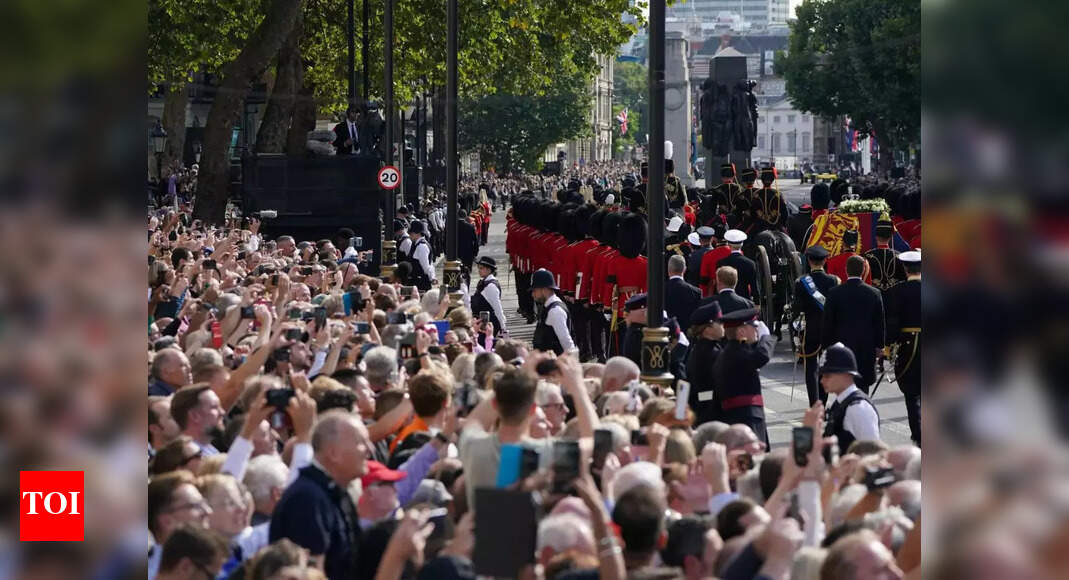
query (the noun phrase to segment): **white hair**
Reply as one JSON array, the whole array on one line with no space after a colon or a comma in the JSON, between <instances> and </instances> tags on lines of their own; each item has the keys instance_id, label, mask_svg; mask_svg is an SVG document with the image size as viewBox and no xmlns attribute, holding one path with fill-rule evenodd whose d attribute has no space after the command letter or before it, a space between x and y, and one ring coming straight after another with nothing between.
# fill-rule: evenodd
<instances>
[{"instance_id":1,"label":"white hair","mask_svg":"<svg viewBox=\"0 0 1069 580\"><path fill-rule=\"evenodd\" d=\"M272 492L275 488L284 488L289 474L289 469L283 461L277 455L265 454L253 458L249 461L243 481L256 502L260 502L269 499Z\"/></svg>"},{"instance_id":2,"label":"white hair","mask_svg":"<svg viewBox=\"0 0 1069 580\"><path fill-rule=\"evenodd\" d=\"M921 481L921 471L922 459L921 455L917 454L909 461L903 473L903 479L908 480L914 480Z\"/></svg>"},{"instance_id":3,"label":"white hair","mask_svg":"<svg viewBox=\"0 0 1069 580\"><path fill-rule=\"evenodd\" d=\"M621 468L616 474L612 481L612 500L615 504L624 493L641 485L649 486L659 493L664 493L664 484L660 467L653 463L646 461L635 461Z\"/></svg>"},{"instance_id":4,"label":"white hair","mask_svg":"<svg viewBox=\"0 0 1069 580\"><path fill-rule=\"evenodd\" d=\"M594 545L592 530L588 522L574 513L551 514L539 523L537 533L537 548L539 552L548 546L555 553L561 553L581 546L585 543L590 546Z\"/></svg>"},{"instance_id":5,"label":"white hair","mask_svg":"<svg viewBox=\"0 0 1069 580\"><path fill-rule=\"evenodd\" d=\"M622 414L627 412L627 407L631 397L627 391L615 391L608 394L603 406L603 416L614 414Z\"/></svg>"},{"instance_id":6,"label":"white hair","mask_svg":"<svg viewBox=\"0 0 1069 580\"><path fill-rule=\"evenodd\" d=\"M686 262L682 255L674 255L669 258L667 269L668 267L669 274L682 274L686 268Z\"/></svg>"},{"instance_id":7,"label":"white hair","mask_svg":"<svg viewBox=\"0 0 1069 580\"><path fill-rule=\"evenodd\" d=\"M392 348L385 346L379 346L371 349L364 355L363 362L365 366L365 374L370 384L379 386L384 385L388 382L396 379L398 371L397 356L397 351Z\"/></svg>"},{"instance_id":8,"label":"white hair","mask_svg":"<svg viewBox=\"0 0 1069 580\"><path fill-rule=\"evenodd\" d=\"M844 522L848 513L867 493L867 489L865 485L861 484L852 484L842 488L833 498L829 510L829 522L832 528Z\"/></svg>"},{"instance_id":9,"label":"white hair","mask_svg":"<svg viewBox=\"0 0 1069 580\"><path fill-rule=\"evenodd\" d=\"M563 400L560 387L557 385L544 380L540 380L537 385L535 396L536 405L541 406L556 402Z\"/></svg>"},{"instance_id":10,"label":"white hair","mask_svg":"<svg viewBox=\"0 0 1069 580\"><path fill-rule=\"evenodd\" d=\"M436 313L439 309L440 290L437 288L432 288L421 296L421 306L423 311L430 313Z\"/></svg>"},{"instance_id":11,"label":"white hair","mask_svg":"<svg viewBox=\"0 0 1069 580\"><path fill-rule=\"evenodd\" d=\"M620 390L631 376L639 376L640 370L637 364L630 359L620 356L609 358L603 370L602 377L603 392L605 390L605 386L608 381L614 381L617 383L614 390Z\"/></svg>"}]
</instances>

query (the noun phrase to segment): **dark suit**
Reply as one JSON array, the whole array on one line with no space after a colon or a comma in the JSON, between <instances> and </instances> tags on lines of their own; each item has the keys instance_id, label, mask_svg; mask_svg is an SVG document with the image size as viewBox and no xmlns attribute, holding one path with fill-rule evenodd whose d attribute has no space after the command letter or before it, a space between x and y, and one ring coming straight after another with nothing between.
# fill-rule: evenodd
<instances>
[{"instance_id":1,"label":"dark suit","mask_svg":"<svg viewBox=\"0 0 1069 580\"><path fill-rule=\"evenodd\" d=\"M713 369L716 359L723 347L722 341L716 341L699 338L691 344L686 365L686 373L687 379L691 384L688 401L690 408L695 414L694 427L720 418L720 410L713 374Z\"/></svg>"},{"instance_id":2,"label":"dark suit","mask_svg":"<svg viewBox=\"0 0 1069 580\"><path fill-rule=\"evenodd\" d=\"M741 253L733 251L730 255L720 260L717 264L717 268L725 266L730 266L736 269L738 274L738 281L736 285L736 292L741 296L745 298L751 299L755 302L760 302L760 295L758 290L756 265L754 261L748 258Z\"/></svg>"},{"instance_id":3,"label":"dark suit","mask_svg":"<svg viewBox=\"0 0 1069 580\"><path fill-rule=\"evenodd\" d=\"M921 280L908 280L892 287L886 291L887 343L898 343L898 352L895 364L895 370L898 384L905 397L908 420L911 432L911 437L919 446L921 439L920 409L921 405Z\"/></svg>"},{"instance_id":4,"label":"dark suit","mask_svg":"<svg viewBox=\"0 0 1069 580\"><path fill-rule=\"evenodd\" d=\"M721 308L722 314L725 314L736 311L755 307L754 302L741 296L732 289L726 289L722 291L701 300L698 307L714 302L718 302Z\"/></svg>"},{"instance_id":5,"label":"dark suit","mask_svg":"<svg viewBox=\"0 0 1069 580\"><path fill-rule=\"evenodd\" d=\"M696 286L700 283L700 274L702 259L705 254L713 248L711 247L701 247L695 248L687 259L687 269L684 277L687 282Z\"/></svg>"},{"instance_id":6,"label":"dark suit","mask_svg":"<svg viewBox=\"0 0 1069 580\"><path fill-rule=\"evenodd\" d=\"M457 244L457 259L470 271L473 263L478 252L479 244L479 239L474 226L466 220L458 219Z\"/></svg>"},{"instance_id":7,"label":"dark suit","mask_svg":"<svg viewBox=\"0 0 1069 580\"><path fill-rule=\"evenodd\" d=\"M837 342L841 342L852 350L856 357L861 377L856 383L859 389L868 394L869 388L875 381L876 349L882 349L885 343L885 324L883 303L880 291L866 284L860 278L852 278L828 291L822 322L822 345L825 349Z\"/></svg>"},{"instance_id":8,"label":"dark suit","mask_svg":"<svg viewBox=\"0 0 1069 580\"><path fill-rule=\"evenodd\" d=\"M359 121L354 122L358 135L353 138L353 143L351 147L346 147L344 143L352 137L349 132L348 123L348 119L346 119L336 125L333 130L336 136L333 144L336 149L337 155L349 155L358 153L360 148L358 139L359 135Z\"/></svg>"},{"instance_id":9,"label":"dark suit","mask_svg":"<svg viewBox=\"0 0 1069 580\"><path fill-rule=\"evenodd\" d=\"M681 278L672 278L667 281L665 288L665 309L669 317L676 318L682 330L689 328L690 317L701 301L701 292L697 287L687 283Z\"/></svg>"},{"instance_id":10,"label":"dark suit","mask_svg":"<svg viewBox=\"0 0 1069 580\"><path fill-rule=\"evenodd\" d=\"M818 359L821 348L824 308L806 289L800 277L795 283L794 289L793 308L794 312L803 313L805 317L805 327L802 338L802 362L810 407L816 400L827 401L827 395L819 385L818 374ZM826 299L828 291L839 283L838 279L820 269L810 272L816 288Z\"/></svg>"}]
</instances>

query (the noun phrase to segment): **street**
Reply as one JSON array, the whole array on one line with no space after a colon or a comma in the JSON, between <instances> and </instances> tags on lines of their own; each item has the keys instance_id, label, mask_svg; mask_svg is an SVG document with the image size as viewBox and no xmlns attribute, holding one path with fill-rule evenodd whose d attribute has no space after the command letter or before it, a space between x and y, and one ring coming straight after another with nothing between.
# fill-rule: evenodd
<instances>
[{"instance_id":1,"label":"street","mask_svg":"<svg viewBox=\"0 0 1069 580\"><path fill-rule=\"evenodd\" d=\"M789 344L783 340L777 346L774 358L762 371L766 417L769 435L773 448L789 446L792 427L799 426L808 401L800 362L796 371L792 399L792 370L794 366ZM505 210L500 210L494 214L487 243L481 250L481 255L491 255L500 266L499 276L503 292L503 304L511 337L529 342L532 338L534 326L526 324L523 318L516 312L517 302L514 279L507 271L508 258L505 252ZM908 444L910 440L904 400L898 386L885 380L879 386L874 399L881 421L881 438L890 445ZM782 188L789 200L797 204L807 203L811 184L798 185L796 180L791 180L792 184Z\"/></svg>"}]
</instances>

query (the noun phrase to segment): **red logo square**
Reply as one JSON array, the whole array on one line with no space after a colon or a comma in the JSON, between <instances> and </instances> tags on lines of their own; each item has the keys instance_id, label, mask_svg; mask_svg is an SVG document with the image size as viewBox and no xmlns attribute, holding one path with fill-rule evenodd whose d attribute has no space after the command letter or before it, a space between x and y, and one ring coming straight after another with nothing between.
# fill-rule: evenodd
<instances>
[{"instance_id":1,"label":"red logo square","mask_svg":"<svg viewBox=\"0 0 1069 580\"><path fill-rule=\"evenodd\" d=\"M20 471L20 541L84 541L84 471Z\"/></svg>"}]
</instances>

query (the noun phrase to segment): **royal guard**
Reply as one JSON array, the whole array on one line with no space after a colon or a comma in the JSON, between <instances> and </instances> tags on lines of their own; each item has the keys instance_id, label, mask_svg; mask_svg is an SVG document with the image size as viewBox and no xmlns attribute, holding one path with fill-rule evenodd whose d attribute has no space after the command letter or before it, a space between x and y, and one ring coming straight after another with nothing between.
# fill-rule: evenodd
<instances>
[{"instance_id":1,"label":"royal guard","mask_svg":"<svg viewBox=\"0 0 1069 580\"><path fill-rule=\"evenodd\" d=\"M637 214L627 214L621 221L617 238L617 246L619 254L610 260L606 269L606 282L614 286L608 299L612 324L610 330L610 350L613 355L621 353L623 327L621 323L624 315L624 305L629 298L635 294L647 291L647 258L641 254L647 235L647 226L644 216Z\"/></svg>"},{"instance_id":2,"label":"royal guard","mask_svg":"<svg viewBox=\"0 0 1069 580\"><path fill-rule=\"evenodd\" d=\"M666 266L670 257L674 255L680 255L686 260L690 255L692 248L687 239L690 233L690 228L680 216L674 216L669 219L665 229L665 239L664 262Z\"/></svg>"},{"instance_id":3,"label":"royal guard","mask_svg":"<svg viewBox=\"0 0 1069 580\"><path fill-rule=\"evenodd\" d=\"M610 263L619 256L618 241L618 234L623 216L622 212L611 212L604 218L602 226L603 243L609 247L598 254L594 267L592 286L591 291L596 298L592 296L592 304L601 309L601 314L604 321L604 333L603 342L606 356L611 358L615 353L611 347L610 338L612 332L613 308L618 297L614 281L610 281L607 276L607 270Z\"/></svg>"},{"instance_id":4,"label":"royal guard","mask_svg":"<svg viewBox=\"0 0 1069 580\"><path fill-rule=\"evenodd\" d=\"M837 277L841 280L847 280L846 267L846 263L850 256L858 255L859 245L859 233L855 230L846 230L842 236L842 249L840 253L828 259L826 265L827 273ZM871 270L866 263L865 271L862 277L866 284L871 284Z\"/></svg>"},{"instance_id":5,"label":"royal guard","mask_svg":"<svg viewBox=\"0 0 1069 580\"><path fill-rule=\"evenodd\" d=\"M570 235L576 240L564 249L566 256L563 263L568 271L560 277L567 284L565 298L569 307L576 339L576 345L580 352L580 361L591 359L593 350L590 335L592 323L589 308L589 293L585 301L580 296L584 280L583 269L586 265L588 253L599 244L590 235L591 216L595 212L591 205L584 205L570 212L571 222Z\"/></svg>"},{"instance_id":6,"label":"royal guard","mask_svg":"<svg viewBox=\"0 0 1069 580\"><path fill-rule=\"evenodd\" d=\"M755 233L767 230L782 230L786 224L787 216L787 210L785 202L779 190L772 186L777 178L777 173L774 167L762 168L760 176L763 187L755 191L751 200L751 210L754 220L750 233Z\"/></svg>"},{"instance_id":7,"label":"royal guard","mask_svg":"<svg viewBox=\"0 0 1069 580\"><path fill-rule=\"evenodd\" d=\"M864 253L864 257L868 260L871 273L872 285L882 291L886 291L898 283L906 280L906 273L904 267L899 263L897 251L890 247L894 232L894 227L892 222L885 213L879 220L875 228L876 247Z\"/></svg>"},{"instance_id":8,"label":"royal guard","mask_svg":"<svg viewBox=\"0 0 1069 580\"><path fill-rule=\"evenodd\" d=\"M591 356L604 363L607 358L605 344L608 325L600 303L599 289L596 283L595 269L605 261L605 255L613 249L606 239L604 221L611 212L604 210L596 210L589 219L589 235L595 243L580 259L579 270L577 274L577 299L587 310Z\"/></svg>"},{"instance_id":9,"label":"royal guard","mask_svg":"<svg viewBox=\"0 0 1069 580\"><path fill-rule=\"evenodd\" d=\"M700 267L699 276L700 286L704 297L714 296L717 292L716 285L716 271L719 266L719 262L731 255L732 249L725 238L726 232L719 227L713 227L713 248L703 255Z\"/></svg>"}]
</instances>

